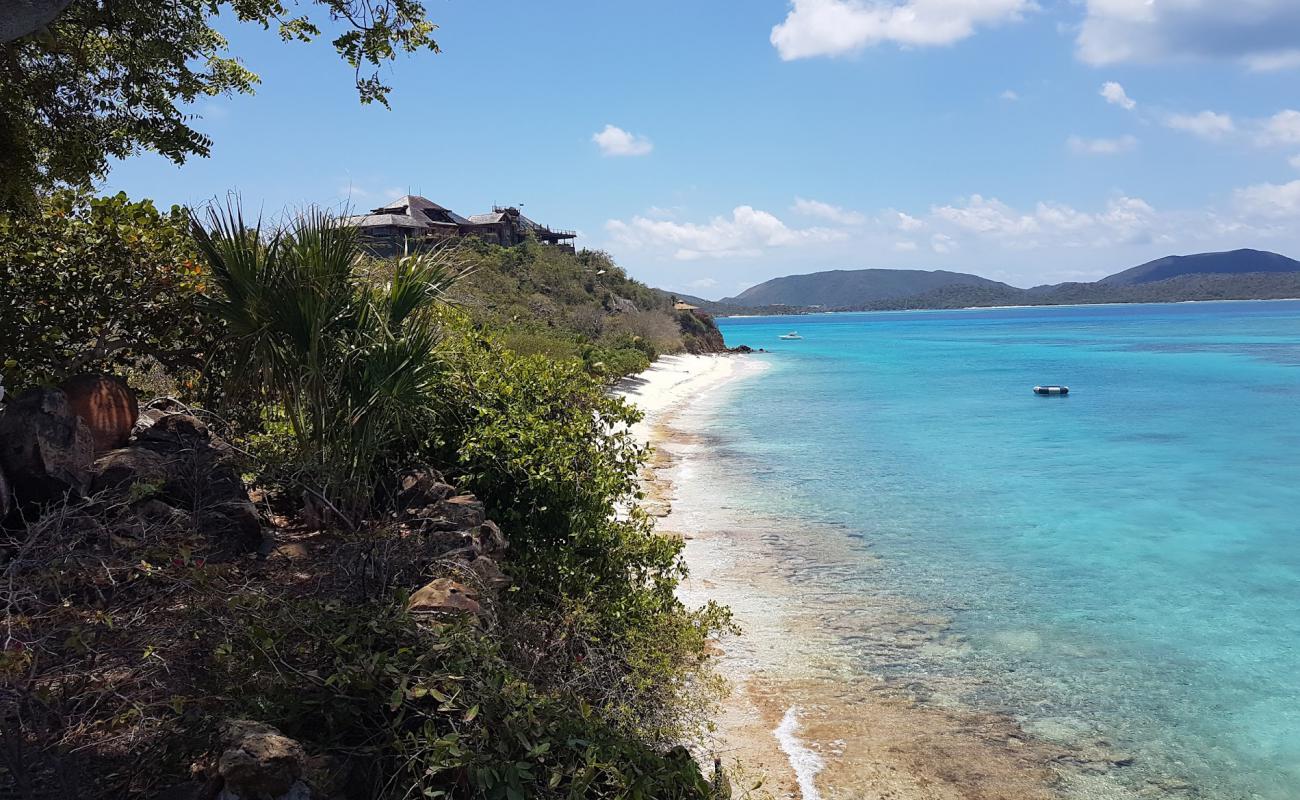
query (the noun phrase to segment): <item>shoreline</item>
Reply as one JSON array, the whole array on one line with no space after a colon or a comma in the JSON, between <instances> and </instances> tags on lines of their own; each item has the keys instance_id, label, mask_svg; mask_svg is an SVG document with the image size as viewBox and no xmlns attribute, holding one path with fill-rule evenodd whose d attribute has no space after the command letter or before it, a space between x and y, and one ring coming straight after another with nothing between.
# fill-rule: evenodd
<instances>
[{"instance_id":1,"label":"shoreline","mask_svg":"<svg viewBox=\"0 0 1300 800\"><path fill-rule=\"evenodd\" d=\"M740 765L748 785L758 774L773 797L800 800L1052 800L1075 795L1109 799L1127 796L1106 773L1124 757L1096 747L1074 748L1037 740L1006 715L976 711L950 702L922 702L919 695L957 695L958 685L925 687L892 684L869 674L847 641L869 638L885 649L962 647L946 633L947 621L922 613L899 598L866 597L807 572L807 564L789 520L759 519L730 512L716 485L700 488L694 476L707 467L712 448L707 436L682 420L695 400L759 373L769 365L754 356L669 356L618 388L618 393L646 414L633 433L654 451L643 483L647 510L658 518L659 532L683 537L690 574L678 590L683 601L695 607L711 600L731 607L743 635L722 641L719 670L732 687L716 719L717 730L706 749L728 766ZM833 554L840 559L872 558L869 553L846 550Z\"/></svg>"}]
</instances>

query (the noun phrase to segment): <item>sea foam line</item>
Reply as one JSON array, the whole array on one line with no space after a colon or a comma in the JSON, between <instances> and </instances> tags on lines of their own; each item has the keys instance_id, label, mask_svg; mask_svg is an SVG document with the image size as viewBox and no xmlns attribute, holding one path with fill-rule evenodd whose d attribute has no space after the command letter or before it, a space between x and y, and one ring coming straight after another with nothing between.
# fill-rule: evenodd
<instances>
[{"instance_id":1,"label":"sea foam line","mask_svg":"<svg viewBox=\"0 0 1300 800\"><path fill-rule=\"evenodd\" d=\"M781 749L785 753L797 779L801 797L805 800L821 800L821 796L816 786L815 777L824 767L824 762L818 754L803 743L798 737L800 707L790 706L774 733Z\"/></svg>"}]
</instances>

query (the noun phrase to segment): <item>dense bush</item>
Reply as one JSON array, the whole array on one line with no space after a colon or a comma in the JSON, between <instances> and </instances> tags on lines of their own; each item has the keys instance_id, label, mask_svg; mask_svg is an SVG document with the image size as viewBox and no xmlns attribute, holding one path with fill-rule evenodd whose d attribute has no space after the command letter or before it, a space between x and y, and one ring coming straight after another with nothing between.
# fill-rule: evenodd
<instances>
[{"instance_id":1,"label":"dense bush","mask_svg":"<svg viewBox=\"0 0 1300 800\"><path fill-rule=\"evenodd\" d=\"M223 363L228 367L227 393L232 400L266 407L271 415L284 420L294 435L300 463L312 487L347 515L365 513L378 475L410 458L432 426L431 407L440 364L435 352L441 333L435 310L459 270L444 252L422 253L400 259L383 281L376 282L361 258L358 232L325 213L313 211L298 217L287 229L263 233L259 224L250 227L237 210L212 211L206 226L194 221L193 234L212 274L213 290L203 307L225 325Z\"/></svg>"},{"instance_id":2,"label":"dense bush","mask_svg":"<svg viewBox=\"0 0 1300 800\"><path fill-rule=\"evenodd\" d=\"M188 372L202 365L212 335L213 323L199 312L197 300L206 279L188 232L188 218L178 207L162 214L148 201L132 203L124 194L99 199L64 190L45 198L35 216L0 215L0 363L5 383L12 390L61 379L79 371L141 369L158 363L170 371Z\"/></svg>"}]
</instances>

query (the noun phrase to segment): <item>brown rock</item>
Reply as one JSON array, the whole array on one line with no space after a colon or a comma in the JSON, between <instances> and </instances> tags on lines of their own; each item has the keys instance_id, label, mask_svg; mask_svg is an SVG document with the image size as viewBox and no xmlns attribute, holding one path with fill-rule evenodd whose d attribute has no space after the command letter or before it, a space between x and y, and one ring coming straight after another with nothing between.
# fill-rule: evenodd
<instances>
[{"instance_id":1,"label":"brown rock","mask_svg":"<svg viewBox=\"0 0 1300 800\"><path fill-rule=\"evenodd\" d=\"M396 505L397 509L415 509L435 504L456 494L455 488L446 483L441 473L431 468L405 471L399 478Z\"/></svg>"},{"instance_id":2,"label":"brown rock","mask_svg":"<svg viewBox=\"0 0 1300 800\"><path fill-rule=\"evenodd\" d=\"M412 518L419 521L421 529L428 530L458 531L472 529L482 525L486 520L484 505L472 495L466 494L453 497L411 512Z\"/></svg>"},{"instance_id":3,"label":"brown rock","mask_svg":"<svg viewBox=\"0 0 1300 800\"><path fill-rule=\"evenodd\" d=\"M487 520L477 528L474 536L479 552L485 555L497 555L506 551L510 544L494 521Z\"/></svg>"},{"instance_id":4,"label":"brown rock","mask_svg":"<svg viewBox=\"0 0 1300 800\"><path fill-rule=\"evenodd\" d=\"M81 495L89 487L94 450L93 438L87 424L73 413L64 392L50 388L37 388L21 395L9 404L0 415L0 469L6 474L14 503L40 503L58 499L68 494Z\"/></svg>"},{"instance_id":5,"label":"brown rock","mask_svg":"<svg viewBox=\"0 0 1300 800\"><path fill-rule=\"evenodd\" d=\"M119 489L128 489L135 484L147 484L155 486L158 492L172 478L175 467L174 459L154 451L138 447L130 447L107 451L94 461L92 488L95 492Z\"/></svg>"},{"instance_id":6,"label":"brown rock","mask_svg":"<svg viewBox=\"0 0 1300 800\"><path fill-rule=\"evenodd\" d=\"M469 568L482 583L486 587L494 590L508 587L513 581L504 573L493 559L486 556L481 556L470 563Z\"/></svg>"},{"instance_id":7,"label":"brown rock","mask_svg":"<svg viewBox=\"0 0 1300 800\"><path fill-rule=\"evenodd\" d=\"M407 612L421 614L467 615L477 618L482 609L478 601L478 594L471 588L447 578L441 578L427 584L412 595L408 603Z\"/></svg>"},{"instance_id":8,"label":"brown rock","mask_svg":"<svg viewBox=\"0 0 1300 800\"><path fill-rule=\"evenodd\" d=\"M232 720L223 727L223 742L225 748L218 762L218 772L225 781L225 791L243 798L275 798L288 793L302 775L307 756L299 742L284 736L277 728L251 720Z\"/></svg>"},{"instance_id":9,"label":"brown rock","mask_svg":"<svg viewBox=\"0 0 1300 800\"><path fill-rule=\"evenodd\" d=\"M68 380L60 388L66 393L71 411L83 420L91 431L96 453L124 446L140 413L135 394L122 379L113 376L99 375L81 375Z\"/></svg>"}]
</instances>

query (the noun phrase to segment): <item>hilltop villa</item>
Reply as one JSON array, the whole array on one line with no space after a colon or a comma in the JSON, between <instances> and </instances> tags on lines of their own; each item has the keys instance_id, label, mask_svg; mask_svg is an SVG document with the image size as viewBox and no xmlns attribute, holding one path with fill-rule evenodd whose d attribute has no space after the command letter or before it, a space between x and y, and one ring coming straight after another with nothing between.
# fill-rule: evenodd
<instances>
[{"instance_id":1,"label":"hilltop villa","mask_svg":"<svg viewBox=\"0 0 1300 800\"><path fill-rule=\"evenodd\" d=\"M494 207L490 213L462 216L423 197L406 195L372 210L369 214L351 217L350 222L361 229L363 238L371 249L383 254L401 253L408 248L415 249L424 244L455 238L476 237L505 247L514 246L531 237L544 245L564 248L572 253L576 232L552 229L531 220L514 207Z\"/></svg>"}]
</instances>

